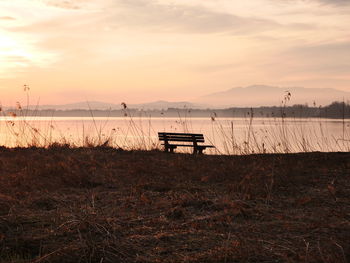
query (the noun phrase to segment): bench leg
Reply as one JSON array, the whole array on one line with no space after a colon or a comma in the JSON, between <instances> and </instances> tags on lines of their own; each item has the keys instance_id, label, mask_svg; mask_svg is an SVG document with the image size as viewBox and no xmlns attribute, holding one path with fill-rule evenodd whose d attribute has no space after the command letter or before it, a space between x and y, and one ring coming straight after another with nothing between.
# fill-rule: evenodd
<instances>
[{"instance_id":1,"label":"bench leg","mask_svg":"<svg viewBox=\"0 0 350 263\"><path fill-rule=\"evenodd\" d=\"M193 150L193 154L203 154L203 151L207 148L198 147L200 148L194 148Z\"/></svg>"}]
</instances>

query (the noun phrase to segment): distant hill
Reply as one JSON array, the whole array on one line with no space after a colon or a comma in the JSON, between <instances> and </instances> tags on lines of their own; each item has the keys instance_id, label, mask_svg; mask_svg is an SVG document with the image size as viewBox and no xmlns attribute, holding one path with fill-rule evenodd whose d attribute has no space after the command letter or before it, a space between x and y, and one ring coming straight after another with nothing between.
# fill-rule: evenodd
<instances>
[{"instance_id":1,"label":"distant hill","mask_svg":"<svg viewBox=\"0 0 350 263\"><path fill-rule=\"evenodd\" d=\"M80 102L67 104L53 105L43 105L35 106L33 105L28 108L33 109L37 108L40 110L54 109L55 110L73 110L77 109L90 110L88 109L95 110L106 110L111 108L112 109L119 109L121 108L120 104L115 104L102 102L96 101L87 101L83 102Z\"/></svg>"},{"instance_id":2,"label":"distant hill","mask_svg":"<svg viewBox=\"0 0 350 263\"><path fill-rule=\"evenodd\" d=\"M149 110L156 109L162 110L160 109L176 108L181 109L186 108L190 108L194 109L199 108L203 108L204 106L202 105L189 102L175 102L161 101L157 101L155 102L148 103L142 104L132 104L128 106L130 108L145 109Z\"/></svg>"},{"instance_id":3,"label":"distant hill","mask_svg":"<svg viewBox=\"0 0 350 263\"><path fill-rule=\"evenodd\" d=\"M74 110L78 109L83 110L107 110L111 109L113 110L122 108L121 103L117 104L101 102L97 101L87 101L81 102L66 104L58 105L39 105L38 109L43 110L51 109L58 110ZM197 108L201 108L204 106L195 104L188 102L178 102L158 101L153 102L140 104L127 104L128 108L133 109L156 110L166 110L169 108L177 108L181 109L186 108L190 108L194 109ZM29 109L34 109L38 106L30 106Z\"/></svg>"},{"instance_id":4,"label":"distant hill","mask_svg":"<svg viewBox=\"0 0 350 263\"><path fill-rule=\"evenodd\" d=\"M166 110L170 108L185 109L183 108L200 109L206 109L211 108L213 109L235 107L249 107L272 106L280 106L283 99L288 90L291 94L291 99L288 103L288 105L300 104L312 106L316 103L316 106L322 105L323 106L328 105L335 101L342 101L344 98L345 102L350 101L350 92L327 88L315 88L289 87L278 87L262 85L252 85L254 86L232 88L228 90L214 93L200 97L190 102L186 101L176 102L172 102L161 100L149 103L135 104L127 104L129 109L158 110ZM109 103L97 101L85 101L81 102L58 105L39 105L38 109L43 110L51 109L58 110L111 110L118 110L122 108L121 101L117 103ZM30 106L29 109L35 109L37 106ZM7 109L12 107L3 107Z\"/></svg>"},{"instance_id":5,"label":"distant hill","mask_svg":"<svg viewBox=\"0 0 350 263\"><path fill-rule=\"evenodd\" d=\"M341 101L345 98L345 101L350 100L350 92L348 92L327 88L315 88L289 87L277 87L261 85L253 85L253 86L233 88L225 91L214 93L201 97L193 102L212 105L223 107L268 106L279 106L287 90L292 94L289 105L298 104L309 104L310 106L316 103L316 105L327 105L334 101Z\"/></svg>"}]
</instances>

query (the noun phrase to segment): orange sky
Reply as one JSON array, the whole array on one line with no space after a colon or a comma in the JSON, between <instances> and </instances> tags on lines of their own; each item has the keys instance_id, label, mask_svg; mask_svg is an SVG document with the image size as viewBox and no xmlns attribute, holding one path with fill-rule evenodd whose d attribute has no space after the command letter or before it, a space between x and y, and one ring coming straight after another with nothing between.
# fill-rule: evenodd
<instances>
[{"instance_id":1,"label":"orange sky","mask_svg":"<svg viewBox=\"0 0 350 263\"><path fill-rule=\"evenodd\" d=\"M198 96L239 86L258 84L285 86L302 86L310 88L336 88L350 92L350 2L346 0L259 0L242 1L222 0L72 0L65 1L50 0L1 0L0 5L0 82L1 104L8 105L24 99L23 84L31 86L30 96L33 103L40 99L40 104L65 103L88 100L98 100L118 103L122 101L137 103L161 99L170 100L190 100Z\"/></svg>"}]
</instances>

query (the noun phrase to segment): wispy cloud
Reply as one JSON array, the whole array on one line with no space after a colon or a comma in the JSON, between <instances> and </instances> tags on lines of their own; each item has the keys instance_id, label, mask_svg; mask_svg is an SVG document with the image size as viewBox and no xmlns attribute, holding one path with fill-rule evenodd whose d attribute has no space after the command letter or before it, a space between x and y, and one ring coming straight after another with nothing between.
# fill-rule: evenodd
<instances>
[{"instance_id":1,"label":"wispy cloud","mask_svg":"<svg viewBox=\"0 0 350 263\"><path fill-rule=\"evenodd\" d=\"M282 81L291 81L298 84L306 83L317 87L334 87L337 85L346 87L350 80L350 53L348 52L350 49L350 41L342 41L344 42L317 44L312 44L295 46L277 54L272 58L263 62L260 66L261 68L265 68L266 73L271 76L275 76ZM327 82L323 81L327 79Z\"/></svg>"},{"instance_id":2,"label":"wispy cloud","mask_svg":"<svg viewBox=\"0 0 350 263\"><path fill-rule=\"evenodd\" d=\"M278 2L286 4L305 3L316 3L324 5L339 6L345 6L350 5L350 1L348 0L272 0L270 1Z\"/></svg>"},{"instance_id":3,"label":"wispy cloud","mask_svg":"<svg viewBox=\"0 0 350 263\"><path fill-rule=\"evenodd\" d=\"M16 18L9 16L0 16L0 20L12 21L16 20Z\"/></svg>"},{"instance_id":4,"label":"wispy cloud","mask_svg":"<svg viewBox=\"0 0 350 263\"><path fill-rule=\"evenodd\" d=\"M2 56L2 60L4 60L5 62L14 63L18 63L29 64L32 62L29 59L23 56L14 55L11 55L7 56Z\"/></svg>"},{"instance_id":5,"label":"wispy cloud","mask_svg":"<svg viewBox=\"0 0 350 263\"><path fill-rule=\"evenodd\" d=\"M348 0L315 0L321 3L327 4L330 5L338 5L342 6L346 5L350 5L350 1Z\"/></svg>"},{"instance_id":6,"label":"wispy cloud","mask_svg":"<svg viewBox=\"0 0 350 263\"><path fill-rule=\"evenodd\" d=\"M290 50L289 52L291 56L293 56L296 61L305 61L303 64L307 66L303 68L309 72L332 74L343 74L345 73L350 75L350 41L346 41L344 42L331 43L302 46Z\"/></svg>"},{"instance_id":7,"label":"wispy cloud","mask_svg":"<svg viewBox=\"0 0 350 263\"><path fill-rule=\"evenodd\" d=\"M115 31L121 29L130 30L139 29L145 32L159 33L214 34L223 34L243 36L262 34L266 32L273 32L278 30L293 31L297 30L302 31L315 29L316 25L311 23L301 22L282 23L273 18L269 19L256 16L242 16L229 12L213 10L200 5L187 5L176 3L163 3L153 0L72 0L68 1L46 0L47 5L59 7L68 11L73 9L79 12L73 16L65 16L47 19L18 28L12 28L16 31L48 31L54 33L58 30L62 29L69 33L69 28L73 30L78 27L81 33L86 33L93 29L99 28L103 30L107 28ZM84 4L90 4L96 8L84 8Z\"/></svg>"},{"instance_id":8,"label":"wispy cloud","mask_svg":"<svg viewBox=\"0 0 350 263\"><path fill-rule=\"evenodd\" d=\"M348 52L350 49L350 41L345 41L343 42L335 42L312 45L308 45L294 49L293 50L303 56L318 56L322 55L324 57L336 57L338 60L340 57L344 57L344 53L348 55L343 59L348 59L350 62L350 52Z\"/></svg>"},{"instance_id":9,"label":"wispy cloud","mask_svg":"<svg viewBox=\"0 0 350 263\"><path fill-rule=\"evenodd\" d=\"M249 85L251 81L268 83L273 80L289 79L292 86L298 80L297 84L301 86L303 80L314 78L314 84L322 83L323 78L333 79L349 73L349 32L350 17L348 11L350 0L255 0L243 1L221 0L24 0L0 1L1 17L0 51L1 55L0 64L4 73L13 76L18 68L28 71L26 78L31 80L43 75L59 88L60 83L64 83L77 90L86 89L94 90L98 86L107 86L112 90L119 85L120 89L139 91L142 87L157 94L170 85L187 91L191 88L196 92L197 87L210 89L235 85ZM349 82L346 78L341 85L347 89ZM39 82L43 90L48 87ZM24 11L22 3L28 3Z\"/></svg>"},{"instance_id":10,"label":"wispy cloud","mask_svg":"<svg viewBox=\"0 0 350 263\"><path fill-rule=\"evenodd\" d=\"M226 12L220 12L208 9L200 5L164 4L150 0L146 1L142 0L133 0L125 1L115 0L112 5L112 9L105 10L109 17L109 23L117 27L123 26L130 27L150 27L157 30L172 32L203 33L226 33L240 35L247 35L255 33L270 31L283 28L286 29L298 28L309 29L311 25L300 23L289 24L285 25L277 22L272 19L261 18L258 16L245 17Z\"/></svg>"},{"instance_id":11,"label":"wispy cloud","mask_svg":"<svg viewBox=\"0 0 350 263\"><path fill-rule=\"evenodd\" d=\"M46 5L55 7L65 9L81 9L83 4L89 0L40 0L43 1Z\"/></svg>"}]
</instances>

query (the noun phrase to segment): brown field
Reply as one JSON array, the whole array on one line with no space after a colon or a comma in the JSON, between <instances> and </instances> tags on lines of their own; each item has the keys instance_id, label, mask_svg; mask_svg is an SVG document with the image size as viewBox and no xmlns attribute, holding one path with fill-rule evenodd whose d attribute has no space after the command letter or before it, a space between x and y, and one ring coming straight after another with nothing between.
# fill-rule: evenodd
<instances>
[{"instance_id":1,"label":"brown field","mask_svg":"<svg viewBox=\"0 0 350 263\"><path fill-rule=\"evenodd\" d=\"M350 258L350 153L318 153L236 156L196 156L184 154L167 154L157 151L123 151L110 148L73 148L61 147L17 149L0 148L0 262L164 262L347 262Z\"/></svg>"}]
</instances>

